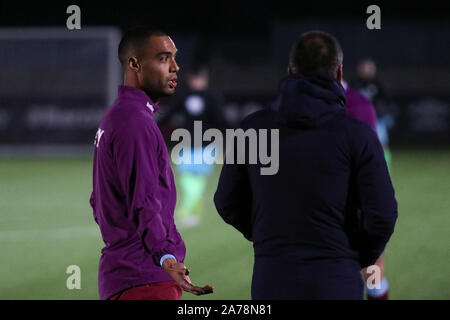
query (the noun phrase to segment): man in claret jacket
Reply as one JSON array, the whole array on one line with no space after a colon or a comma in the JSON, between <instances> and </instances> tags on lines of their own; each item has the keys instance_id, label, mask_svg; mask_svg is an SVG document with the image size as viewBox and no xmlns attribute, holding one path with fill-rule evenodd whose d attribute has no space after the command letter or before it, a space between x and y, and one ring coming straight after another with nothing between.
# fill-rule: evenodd
<instances>
[{"instance_id":1,"label":"man in claret jacket","mask_svg":"<svg viewBox=\"0 0 450 320\"><path fill-rule=\"evenodd\" d=\"M186 251L185 244L174 223L174 211L176 200L176 191L168 154L163 138L153 118L153 114L158 110L158 102L162 97L172 95L177 85L177 73L179 68L175 60L177 50L171 38L162 32L140 27L128 31L123 37L119 46L119 58L124 70L124 85L119 86L117 99L106 112L100 123L95 139L93 173L93 190L90 200L95 220L98 224L105 244L100 258L98 280L100 298L113 300L122 299L180 299L183 290L198 295L212 292L212 286L198 287L192 284L188 275L188 270L183 263Z\"/></svg>"}]
</instances>

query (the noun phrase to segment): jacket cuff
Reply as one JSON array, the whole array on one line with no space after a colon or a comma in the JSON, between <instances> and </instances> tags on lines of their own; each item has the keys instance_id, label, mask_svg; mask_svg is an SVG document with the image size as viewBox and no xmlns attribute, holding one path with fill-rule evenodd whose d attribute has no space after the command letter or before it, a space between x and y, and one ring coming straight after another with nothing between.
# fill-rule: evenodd
<instances>
[{"instance_id":1,"label":"jacket cuff","mask_svg":"<svg viewBox=\"0 0 450 320\"><path fill-rule=\"evenodd\" d=\"M164 261L169 258L173 258L173 259L177 260L175 256L171 254L166 254L162 256L160 260L160 266L162 266Z\"/></svg>"}]
</instances>

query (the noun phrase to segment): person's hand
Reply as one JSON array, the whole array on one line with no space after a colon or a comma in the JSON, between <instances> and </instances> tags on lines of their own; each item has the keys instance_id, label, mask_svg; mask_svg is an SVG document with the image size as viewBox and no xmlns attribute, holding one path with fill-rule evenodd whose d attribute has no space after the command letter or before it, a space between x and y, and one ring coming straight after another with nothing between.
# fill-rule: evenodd
<instances>
[{"instance_id":1,"label":"person's hand","mask_svg":"<svg viewBox=\"0 0 450 320\"><path fill-rule=\"evenodd\" d=\"M197 295L201 295L206 294L213 293L213 287L209 285L203 287L199 287L192 284L188 275L189 271L183 263L177 262L174 258L169 258L164 261L162 267L167 274L172 277L177 284L185 291Z\"/></svg>"},{"instance_id":2,"label":"person's hand","mask_svg":"<svg viewBox=\"0 0 450 320\"><path fill-rule=\"evenodd\" d=\"M381 254L379 258L377 260L374 265L378 267L380 271L380 279L383 279L384 275L384 254ZM367 269L368 267L361 269L361 272L363 276L364 281L367 282L367 280L372 274L367 272Z\"/></svg>"}]
</instances>

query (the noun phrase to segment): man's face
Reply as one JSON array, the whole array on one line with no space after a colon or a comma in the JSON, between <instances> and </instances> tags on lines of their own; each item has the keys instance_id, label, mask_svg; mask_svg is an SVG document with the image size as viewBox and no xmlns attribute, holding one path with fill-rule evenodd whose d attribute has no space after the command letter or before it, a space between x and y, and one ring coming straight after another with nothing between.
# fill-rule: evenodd
<instances>
[{"instance_id":1,"label":"man's face","mask_svg":"<svg viewBox=\"0 0 450 320\"><path fill-rule=\"evenodd\" d=\"M147 93L152 100L156 102L162 97L169 96L173 94L177 85L177 74L179 68L175 60L177 49L169 36L153 36L148 39L148 44L143 51L139 60L140 64L140 68L137 74L140 88Z\"/></svg>"},{"instance_id":2,"label":"man's face","mask_svg":"<svg viewBox=\"0 0 450 320\"><path fill-rule=\"evenodd\" d=\"M366 60L362 62L361 62L358 66L357 72L360 78L367 79L369 80L374 78L376 74L376 67L374 62L370 60Z\"/></svg>"},{"instance_id":3,"label":"man's face","mask_svg":"<svg viewBox=\"0 0 450 320\"><path fill-rule=\"evenodd\" d=\"M209 84L209 76L207 72L202 72L200 73L195 75L191 74L187 76L188 81L187 81L189 86L192 90L201 91L207 89Z\"/></svg>"}]
</instances>

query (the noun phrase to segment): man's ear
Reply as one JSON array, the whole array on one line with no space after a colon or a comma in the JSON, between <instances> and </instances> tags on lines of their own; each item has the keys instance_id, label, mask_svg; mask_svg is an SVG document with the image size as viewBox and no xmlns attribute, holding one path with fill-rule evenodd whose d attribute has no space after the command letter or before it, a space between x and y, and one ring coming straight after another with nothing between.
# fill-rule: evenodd
<instances>
[{"instance_id":1,"label":"man's ear","mask_svg":"<svg viewBox=\"0 0 450 320\"><path fill-rule=\"evenodd\" d=\"M130 57L128 60L128 67L132 70L136 72L139 71L140 67L140 63L139 65L138 61L136 57Z\"/></svg>"},{"instance_id":2,"label":"man's ear","mask_svg":"<svg viewBox=\"0 0 450 320\"><path fill-rule=\"evenodd\" d=\"M341 84L343 80L343 66L341 63L340 66L338 68L336 78Z\"/></svg>"}]
</instances>

